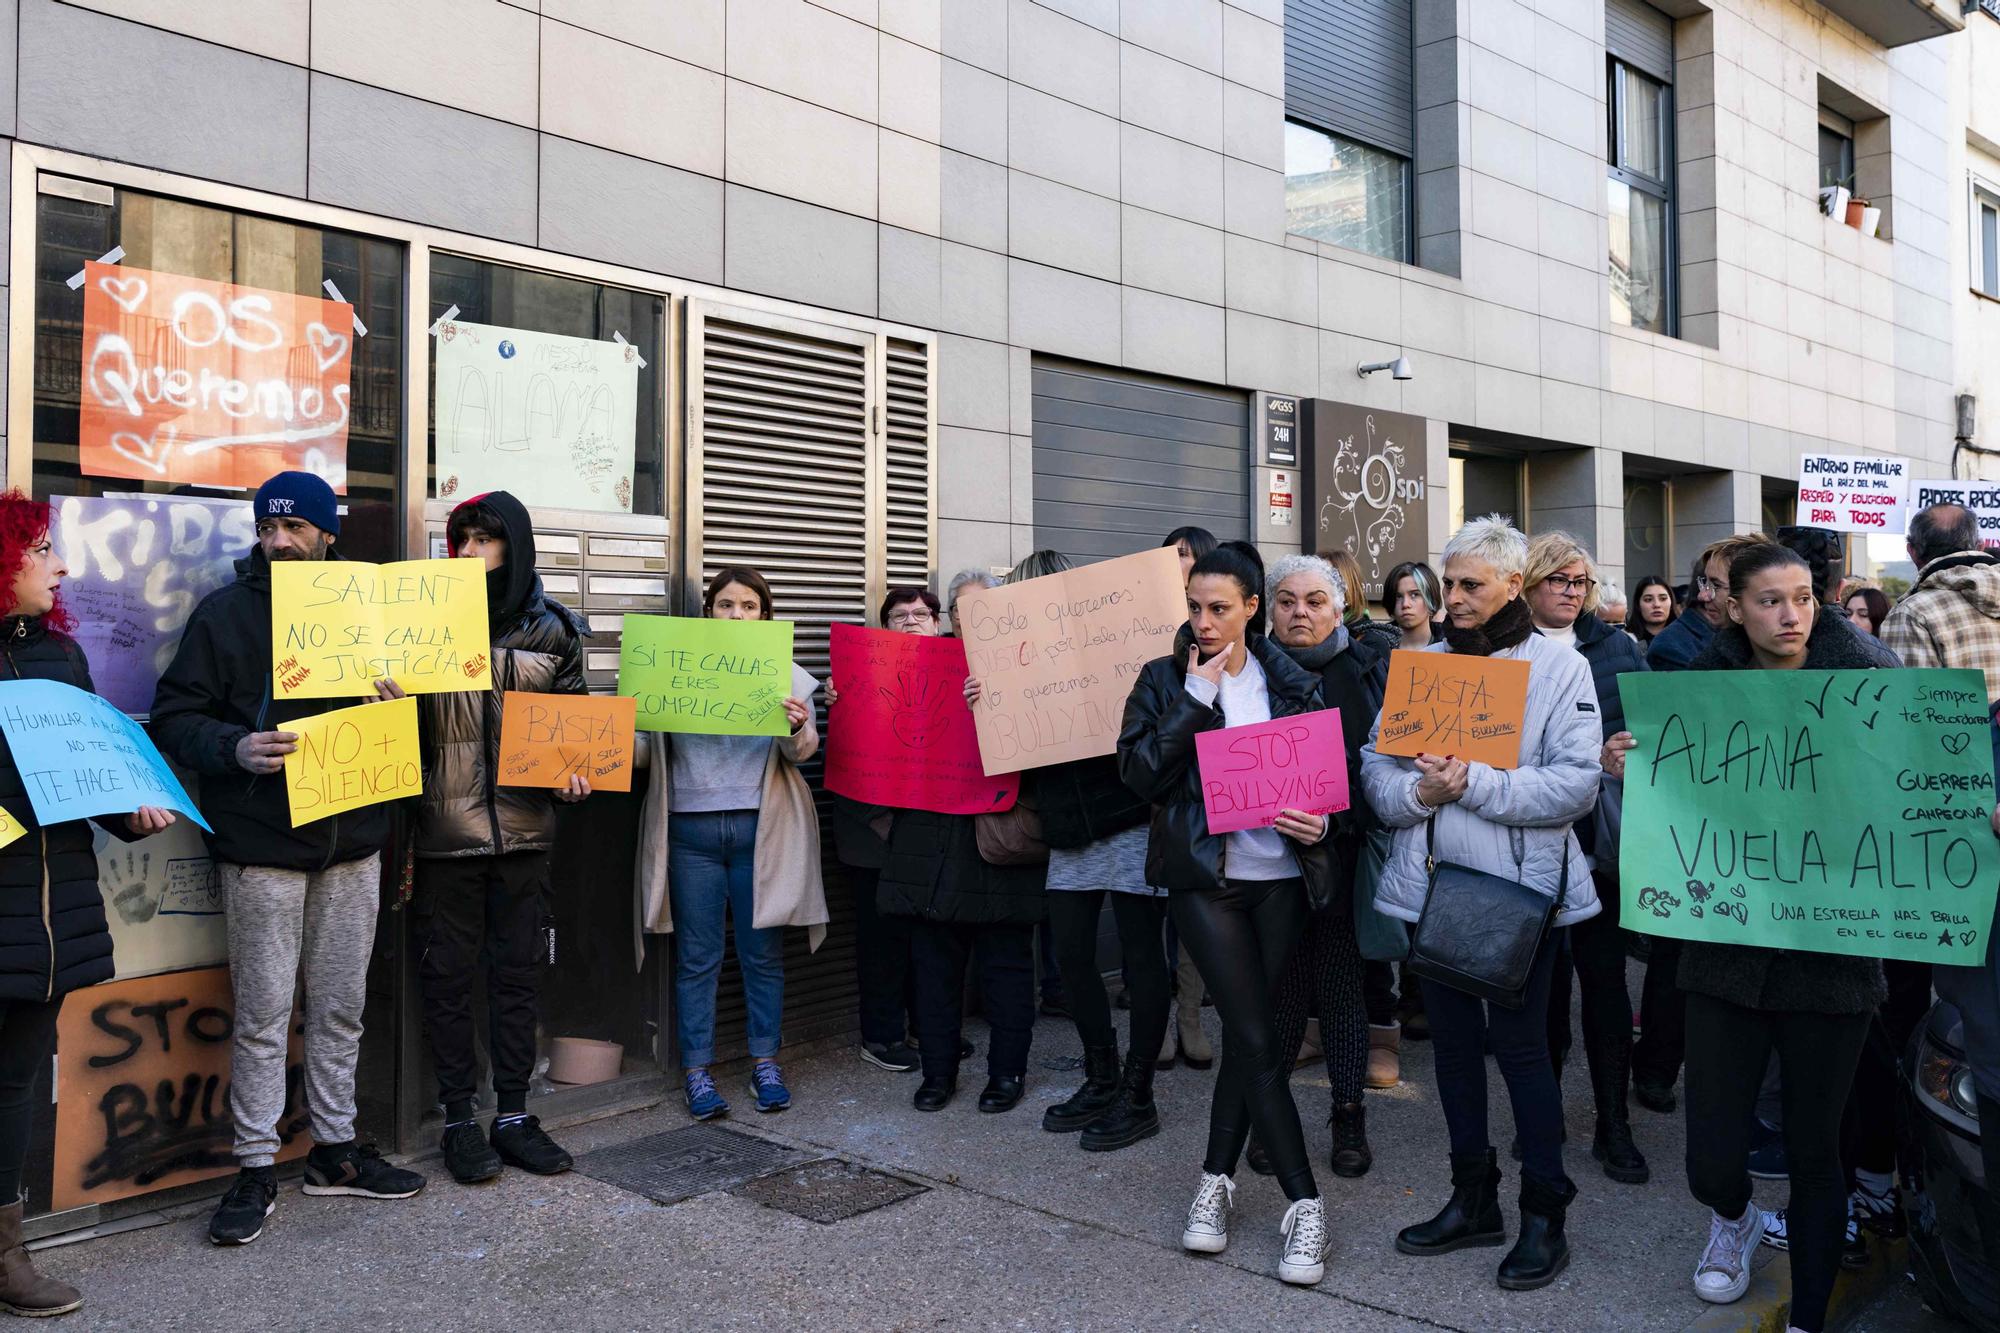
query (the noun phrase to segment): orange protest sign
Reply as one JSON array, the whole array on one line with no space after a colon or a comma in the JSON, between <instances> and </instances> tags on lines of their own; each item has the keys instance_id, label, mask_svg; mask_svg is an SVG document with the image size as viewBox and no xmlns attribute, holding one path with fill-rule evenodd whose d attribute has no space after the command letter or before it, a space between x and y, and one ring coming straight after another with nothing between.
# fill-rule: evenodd
<instances>
[{"instance_id":1,"label":"orange protest sign","mask_svg":"<svg viewBox=\"0 0 2000 1333\"><path fill-rule=\"evenodd\" d=\"M234 1011L229 969L215 967L135 978L87 988L71 995L59 1016L56 1102L51 1201L56 1210L130 1197L236 1171L229 1100ZM310 1147L302 1074L302 1022L295 1008L289 1026L285 1109L279 1120L280 1161L302 1155Z\"/></svg>"},{"instance_id":2,"label":"orange protest sign","mask_svg":"<svg viewBox=\"0 0 2000 1333\"><path fill-rule=\"evenodd\" d=\"M1522 660L1396 649L1391 655L1388 683L1375 747L1378 753L1413 757L1422 753L1480 762L1501 770L1518 767L1530 665Z\"/></svg>"},{"instance_id":3,"label":"orange protest sign","mask_svg":"<svg viewBox=\"0 0 2000 1333\"><path fill-rule=\"evenodd\" d=\"M508 692L504 695L499 786L566 788L573 774L585 777L593 790L630 792L637 700L630 696L572 695Z\"/></svg>"},{"instance_id":4,"label":"orange protest sign","mask_svg":"<svg viewBox=\"0 0 2000 1333\"><path fill-rule=\"evenodd\" d=\"M278 471L297 469L321 474L337 492L345 492L354 309L348 303L91 261L86 263L79 452L83 474L218 487L253 488Z\"/></svg>"}]
</instances>

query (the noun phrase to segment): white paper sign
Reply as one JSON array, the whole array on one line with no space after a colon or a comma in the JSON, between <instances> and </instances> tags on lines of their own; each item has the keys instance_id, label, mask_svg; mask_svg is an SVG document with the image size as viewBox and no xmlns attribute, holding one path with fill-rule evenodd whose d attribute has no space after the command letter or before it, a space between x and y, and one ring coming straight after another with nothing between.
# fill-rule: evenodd
<instances>
[{"instance_id":1,"label":"white paper sign","mask_svg":"<svg viewBox=\"0 0 2000 1333\"><path fill-rule=\"evenodd\" d=\"M1797 524L1833 530L1898 535L1904 533L1911 464L1906 459L1863 456L1806 454L1801 457L1796 512Z\"/></svg>"},{"instance_id":2,"label":"white paper sign","mask_svg":"<svg viewBox=\"0 0 2000 1333\"><path fill-rule=\"evenodd\" d=\"M1983 546L2000 546L2000 482L1990 481L1930 480L1918 479L1910 483L1909 512L1913 514L1936 504L1957 504L1969 510L1976 518Z\"/></svg>"},{"instance_id":3,"label":"white paper sign","mask_svg":"<svg viewBox=\"0 0 2000 1333\"><path fill-rule=\"evenodd\" d=\"M116 976L120 979L214 965L227 961L226 917L215 866L206 851L201 829L183 817L163 832L134 843L121 842L93 824L94 845L98 861L99 885L113 942ZM197 789L191 775L181 774L192 792Z\"/></svg>"},{"instance_id":4,"label":"white paper sign","mask_svg":"<svg viewBox=\"0 0 2000 1333\"><path fill-rule=\"evenodd\" d=\"M618 512L631 512L639 362L637 350L630 345L463 322L440 322L436 338L436 495L451 501L496 489L508 490L529 505Z\"/></svg>"}]
</instances>

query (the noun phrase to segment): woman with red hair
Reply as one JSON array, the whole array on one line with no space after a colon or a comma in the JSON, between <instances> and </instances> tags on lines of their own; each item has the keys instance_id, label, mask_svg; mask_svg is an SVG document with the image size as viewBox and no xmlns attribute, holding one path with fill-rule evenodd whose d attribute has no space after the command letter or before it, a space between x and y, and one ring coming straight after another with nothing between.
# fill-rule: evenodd
<instances>
[{"instance_id":1,"label":"woman with red hair","mask_svg":"<svg viewBox=\"0 0 2000 1333\"><path fill-rule=\"evenodd\" d=\"M22 1241L22 1169L29 1134L33 1080L48 1065L64 994L113 977L112 944L99 891L91 830L80 819L44 826L37 822L20 773L4 740L0 740L0 806L24 832L0 848L0 1201L0 1309L23 1316L68 1314L83 1303L76 1289L35 1272ZM67 632L74 623L60 601L60 581L68 571L52 546L50 506L10 490L0 497L0 699L6 680L52 680L93 691L84 653ZM163 830L175 816L150 806L100 821L107 830L130 841Z\"/></svg>"}]
</instances>

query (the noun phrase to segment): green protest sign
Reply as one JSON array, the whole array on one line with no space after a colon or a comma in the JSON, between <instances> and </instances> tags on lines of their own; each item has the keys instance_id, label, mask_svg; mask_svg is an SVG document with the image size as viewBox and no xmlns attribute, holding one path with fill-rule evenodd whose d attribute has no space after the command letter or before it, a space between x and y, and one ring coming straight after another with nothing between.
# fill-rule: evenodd
<instances>
[{"instance_id":1,"label":"green protest sign","mask_svg":"<svg viewBox=\"0 0 2000 1333\"><path fill-rule=\"evenodd\" d=\"M725 735L784 735L790 730L781 702L791 693L793 629L791 622L710 619L628 614L623 618L618 694L635 697L637 730Z\"/></svg>"},{"instance_id":2,"label":"green protest sign","mask_svg":"<svg viewBox=\"0 0 2000 1333\"><path fill-rule=\"evenodd\" d=\"M1620 676L1626 721L1638 744L1627 760L1619 863L1624 927L1684 939L1918 961L1979 962L1993 921L2000 848L1990 828L1995 786L1983 676L1972 670L1913 669L1872 671L1745 670Z\"/></svg>"}]
</instances>

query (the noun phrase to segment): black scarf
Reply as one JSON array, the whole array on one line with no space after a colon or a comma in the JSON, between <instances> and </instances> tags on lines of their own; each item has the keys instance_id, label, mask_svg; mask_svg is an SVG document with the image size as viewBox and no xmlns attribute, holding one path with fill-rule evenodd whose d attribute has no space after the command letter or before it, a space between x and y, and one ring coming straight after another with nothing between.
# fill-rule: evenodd
<instances>
[{"instance_id":1,"label":"black scarf","mask_svg":"<svg viewBox=\"0 0 2000 1333\"><path fill-rule=\"evenodd\" d=\"M1506 603L1483 624L1462 629L1446 618L1443 627L1443 635L1452 652L1460 655L1489 656L1522 643L1534 632L1532 617L1524 597L1516 597Z\"/></svg>"},{"instance_id":2,"label":"black scarf","mask_svg":"<svg viewBox=\"0 0 2000 1333\"><path fill-rule=\"evenodd\" d=\"M1301 666L1313 672L1322 672L1330 663L1350 646L1350 634L1346 625L1337 625L1332 633L1318 644L1310 647L1296 648L1282 644L1285 653Z\"/></svg>"}]
</instances>

